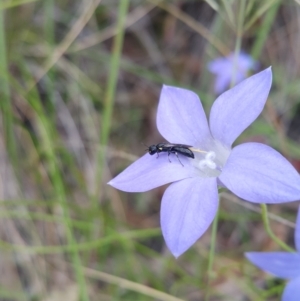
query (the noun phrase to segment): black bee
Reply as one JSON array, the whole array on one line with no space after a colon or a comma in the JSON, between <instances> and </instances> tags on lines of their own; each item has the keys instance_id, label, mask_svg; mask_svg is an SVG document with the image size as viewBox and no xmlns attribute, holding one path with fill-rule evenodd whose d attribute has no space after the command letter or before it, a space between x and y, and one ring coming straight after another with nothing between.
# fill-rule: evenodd
<instances>
[{"instance_id":1,"label":"black bee","mask_svg":"<svg viewBox=\"0 0 300 301\"><path fill-rule=\"evenodd\" d=\"M162 143L158 143L160 144L150 146L146 149L150 155L155 155L153 154L157 153L157 158L159 157L159 153L163 152L167 152L168 154L168 159L170 163L171 161L169 157L171 153L175 154L178 160L181 164L183 166L184 166L180 160L178 156L178 154L191 158L194 158L194 154L190 149L192 146L182 144Z\"/></svg>"}]
</instances>

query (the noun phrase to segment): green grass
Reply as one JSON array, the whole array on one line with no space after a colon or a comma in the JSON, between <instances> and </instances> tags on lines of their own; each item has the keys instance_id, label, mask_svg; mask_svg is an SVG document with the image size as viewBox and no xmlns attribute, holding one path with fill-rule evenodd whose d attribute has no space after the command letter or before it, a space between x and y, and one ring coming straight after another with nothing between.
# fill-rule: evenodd
<instances>
[{"instance_id":1,"label":"green grass","mask_svg":"<svg viewBox=\"0 0 300 301\"><path fill-rule=\"evenodd\" d=\"M300 63L298 59L298 32L297 17L300 7L295 1L256 0L210 1L157 1L131 0L117 1L41 0L31 1L3 0L0 4L0 157L0 257L0 300L122 300L128 301L166 300L280 300L283 284L269 281L271 277L250 265L243 257L244 251L259 250L279 250L279 246L268 237L259 208L247 207L228 193L221 198L218 220L196 244L177 260L172 257L163 240L159 226L159 211L163 188L140 194L131 194L118 191L105 184L144 153L144 144L160 142L155 122L158 99L162 83L191 89L199 94L207 114L215 98L213 91L213 77L206 69L207 61L232 51L246 51L259 61L261 69L272 65L274 80L267 107L257 121L236 142L259 140L277 149L297 165L300 158L297 128L289 126L298 118L295 113L300 101L299 95ZM282 241L293 247L288 239L293 231L291 225L276 219L276 215L294 222L297 204L270 206L270 230ZM256 288L257 279L264 284L262 288Z\"/></svg>"}]
</instances>

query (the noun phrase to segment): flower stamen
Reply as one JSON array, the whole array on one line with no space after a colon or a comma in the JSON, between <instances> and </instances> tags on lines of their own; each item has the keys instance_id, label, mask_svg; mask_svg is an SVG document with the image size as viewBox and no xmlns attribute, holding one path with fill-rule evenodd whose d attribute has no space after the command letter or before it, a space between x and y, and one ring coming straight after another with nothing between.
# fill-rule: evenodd
<instances>
[{"instance_id":1,"label":"flower stamen","mask_svg":"<svg viewBox=\"0 0 300 301\"><path fill-rule=\"evenodd\" d=\"M194 152L203 153L209 153L207 151L199 150L201 149L191 148L189 147L190 150Z\"/></svg>"}]
</instances>

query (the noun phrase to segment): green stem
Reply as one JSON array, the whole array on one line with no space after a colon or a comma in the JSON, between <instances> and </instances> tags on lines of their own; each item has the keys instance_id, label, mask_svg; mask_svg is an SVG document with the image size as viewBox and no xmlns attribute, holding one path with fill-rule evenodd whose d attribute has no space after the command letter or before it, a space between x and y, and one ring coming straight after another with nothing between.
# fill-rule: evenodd
<instances>
[{"instance_id":1,"label":"green stem","mask_svg":"<svg viewBox=\"0 0 300 301\"><path fill-rule=\"evenodd\" d=\"M237 35L235 47L235 51L233 71L230 85L231 87L235 85L236 83L236 74L238 67L238 58L240 51L241 53L241 48L243 32L243 28L245 11L246 5L245 0L241 0L239 10L237 29Z\"/></svg>"},{"instance_id":2,"label":"green stem","mask_svg":"<svg viewBox=\"0 0 300 301\"><path fill-rule=\"evenodd\" d=\"M209 254L208 261L208 271L207 276L208 274L207 285L207 289L205 297L205 301L208 301L210 297L210 282L213 277L213 265L215 252L215 248L217 235L217 229L219 217L219 209L218 209L214 220L212 226L211 241Z\"/></svg>"},{"instance_id":3,"label":"green stem","mask_svg":"<svg viewBox=\"0 0 300 301\"><path fill-rule=\"evenodd\" d=\"M105 162L106 152L106 148L110 132L112 115L117 82L120 64L120 58L122 50L124 33L125 29L125 22L129 4L129 0L119 1L118 18L117 29L117 33L114 39L111 61L109 70L110 70L106 91L104 99L104 109L102 118L101 131L100 142L102 147L99 151L98 159L97 182L97 190L93 199L93 204L94 208L97 208L97 202L99 198Z\"/></svg>"},{"instance_id":4,"label":"green stem","mask_svg":"<svg viewBox=\"0 0 300 301\"><path fill-rule=\"evenodd\" d=\"M290 247L276 236L272 231L270 227L268 216L268 212L266 204L261 204L262 216L265 229L267 233L273 241L274 241L283 249L289 252L295 252L295 250Z\"/></svg>"}]
</instances>

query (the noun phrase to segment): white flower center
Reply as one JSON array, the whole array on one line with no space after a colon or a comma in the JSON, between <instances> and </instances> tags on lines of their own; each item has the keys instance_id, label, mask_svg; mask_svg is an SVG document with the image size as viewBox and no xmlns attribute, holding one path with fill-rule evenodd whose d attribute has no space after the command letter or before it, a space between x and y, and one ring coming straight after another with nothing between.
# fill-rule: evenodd
<instances>
[{"instance_id":1,"label":"white flower center","mask_svg":"<svg viewBox=\"0 0 300 301\"><path fill-rule=\"evenodd\" d=\"M225 147L219 142L214 140L210 140L205 143L204 147L195 147L191 148L195 156L195 160L192 160L194 166L199 173L200 177L218 177L221 173L224 166L230 154L231 150Z\"/></svg>"},{"instance_id":2,"label":"white flower center","mask_svg":"<svg viewBox=\"0 0 300 301\"><path fill-rule=\"evenodd\" d=\"M213 160L214 160L216 156L215 152L211 151L206 154L204 159L200 160L198 164L199 168L202 170L206 167L213 169L216 169L217 165L216 164Z\"/></svg>"}]
</instances>

